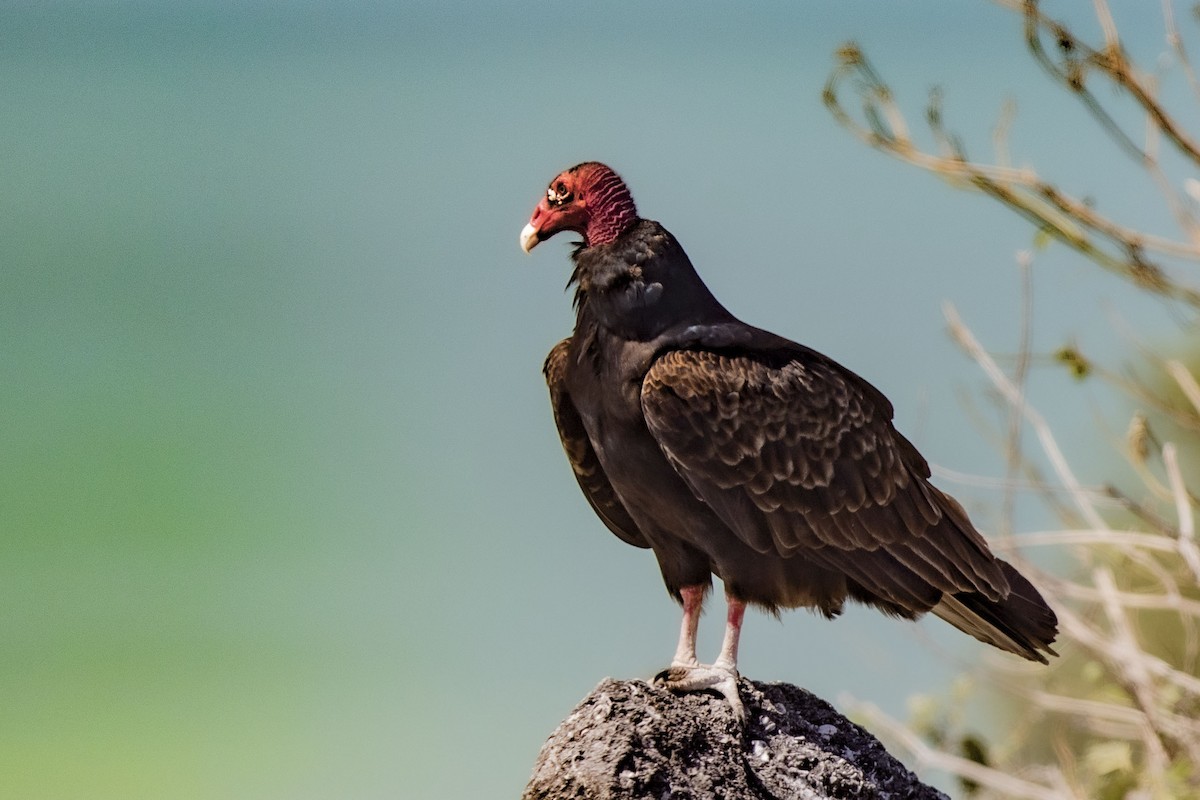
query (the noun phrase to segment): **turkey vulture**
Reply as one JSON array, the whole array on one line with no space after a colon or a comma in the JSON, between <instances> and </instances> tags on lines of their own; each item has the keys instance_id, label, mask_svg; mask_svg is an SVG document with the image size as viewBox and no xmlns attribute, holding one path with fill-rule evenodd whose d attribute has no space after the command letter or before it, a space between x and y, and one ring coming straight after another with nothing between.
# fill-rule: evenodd
<instances>
[{"instance_id":1,"label":"turkey vulture","mask_svg":"<svg viewBox=\"0 0 1200 800\"><path fill-rule=\"evenodd\" d=\"M676 239L657 222L640 218L628 188L612 168L589 161L553 178L519 238L525 252L564 229L583 236L573 253L576 321L573 335L552 348L544 367L558 432L580 488L603 523L624 542L654 551L667 589L683 607L681 633L671 667L658 677L670 688L683 691L713 688L724 694L738 718L744 714L737 690L737 651L746 603L769 610L805 606L833 619L849 598L906 620L931 612L985 643L1045 664L1058 622L1036 589L1011 565L993 555L959 503L930 484L928 462L892 425L892 404L868 382L823 354L738 320L710 293ZM696 657L696 625L714 574L722 580L727 600L726 631L715 663L704 666Z\"/></svg>"}]
</instances>

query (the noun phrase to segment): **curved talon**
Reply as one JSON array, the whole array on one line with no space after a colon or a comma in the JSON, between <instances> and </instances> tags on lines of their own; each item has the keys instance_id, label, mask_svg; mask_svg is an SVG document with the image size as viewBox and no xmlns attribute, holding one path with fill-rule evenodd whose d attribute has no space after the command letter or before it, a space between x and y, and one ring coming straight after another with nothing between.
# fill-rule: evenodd
<instances>
[{"instance_id":1,"label":"curved talon","mask_svg":"<svg viewBox=\"0 0 1200 800\"><path fill-rule=\"evenodd\" d=\"M680 692L700 691L710 689L717 691L726 699L735 718L740 725L745 725L746 713L738 691L738 682L739 676L736 669L718 664L710 665L686 665L674 664L655 676L655 682L670 690Z\"/></svg>"},{"instance_id":2,"label":"curved talon","mask_svg":"<svg viewBox=\"0 0 1200 800\"><path fill-rule=\"evenodd\" d=\"M690 672L705 667L698 663L689 665L673 664L655 675L654 682L667 688L682 691L689 691L707 688L707 685L692 687L688 681Z\"/></svg>"}]
</instances>

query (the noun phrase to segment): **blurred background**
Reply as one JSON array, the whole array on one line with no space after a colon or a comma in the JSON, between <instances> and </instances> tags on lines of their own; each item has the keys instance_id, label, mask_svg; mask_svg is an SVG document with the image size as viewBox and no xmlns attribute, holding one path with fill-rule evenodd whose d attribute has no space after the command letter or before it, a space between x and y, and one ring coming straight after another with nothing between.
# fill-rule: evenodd
<instances>
[{"instance_id":1,"label":"blurred background","mask_svg":"<svg viewBox=\"0 0 1200 800\"><path fill-rule=\"evenodd\" d=\"M539 367L548 349L571 328L567 236L524 256L516 238L549 179L580 160L605 160L625 176L643 212L675 232L716 294L739 316L826 352L878 385L896 404L898 424L940 468L981 475L1002 475L1004 461L977 430L965 401L984 381L944 335L941 303L951 300L989 349L1015 352L1021 301L1016 252L1032 247L1032 231L985 199L964 196L865 147L835 125L820 99L838 45L859 40L917 120L930 87L944 86L946 124L985 158L1005 99L1018 99L1011 157L1093 197L1116 216L1150 225L1149 198L1125 190L1121 163L1070 140L1085 112L1055 91L1022 49L1020 19L987 3L640 3L145 1L85 3L42 0L0 7L0 796L16 798L462 798L518 796L543 738L602 677L652 677L672 655L679 620L650 556L609 535L578 492L557 440ZM937 691L982 647L941 623L910 625L855 610L833 625L804 612L748 618L741 667L749 678L795 682L832 701L853 695L902 717L910 694ZM1035 350L1073 340L1098 353L1125 348L1116 315L1151 336L1170 327L1158 305L1114 300L1125 288L1053 247L1036 259ZM1032 395L1084 467L1110 450L1091 424L1102 411L1062 373L1036 374ZM1141 3L1115 3L1126 45L1151 64L1163 48L1160 19ZM1000 500L989 488L941 480L990 529ZM722 614L714 610L702 630L701 656L716 654ZM1036 509L1019 509L1024 528L1040 524Z\"/></svg>"}]
</instances>

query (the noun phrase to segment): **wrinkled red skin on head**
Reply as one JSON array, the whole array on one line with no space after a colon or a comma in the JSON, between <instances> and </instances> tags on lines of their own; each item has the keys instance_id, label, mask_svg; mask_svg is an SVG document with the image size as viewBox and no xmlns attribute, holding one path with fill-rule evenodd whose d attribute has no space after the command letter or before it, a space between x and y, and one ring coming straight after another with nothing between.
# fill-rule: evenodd
<instances>
[{"instance_id":1,"label":"wrinkled red skin on head","mask_svg":"<svg viewBox=\"0 0 1200 800\"><path fill-rule=\"evenodd\" d=\"M614 240L637 221L637 213L632 197L624 183L612 169L597 162L586 162L561 173L550 182L548 191L566 198L564 202L554 203L547 194L539 202L530 219L530 224L537 230L539 241L544 241L560 231L573 231L583 235L585 247L606 244Z\"/></svg>"},{"instance_id":2,"label":"wrinkled red skin on head","mask_svg":"<svg viewBox=\"0 0 1200 800\"><path fill-rule=\"evenodd\" d=\"M588 210L582 203L576 202L569 203L564 206L553 206L545 195L535 208L529 222L538 232L538 240L544 240L562 231L572 231L585 234L589 217ZM551 187L561 179L562 175L551 182Z\"/></svg>"}]
</instances>

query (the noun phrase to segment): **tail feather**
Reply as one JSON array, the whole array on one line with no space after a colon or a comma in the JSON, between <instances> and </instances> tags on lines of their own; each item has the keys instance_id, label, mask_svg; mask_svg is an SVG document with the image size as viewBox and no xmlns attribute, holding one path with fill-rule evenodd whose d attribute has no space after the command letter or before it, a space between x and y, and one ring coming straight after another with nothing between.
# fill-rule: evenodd
<instances>
[{"instance_id":1,"label":"tail feather","mask_svg":"<svg viewBox=\"0 0 1200 800\"><path fill-rule=\"evenodd\" d=\"M1034 587L1009 563L998 561L1011 587L1008 596L993 602L980 593L964 592L943 595L941 601L932 609L933 613L963 631L984 642L1033 661L1049 663L1045 654L1058 655L1050 646L1057 636L1057 618Z\"/></svg>"}]
</instances>

